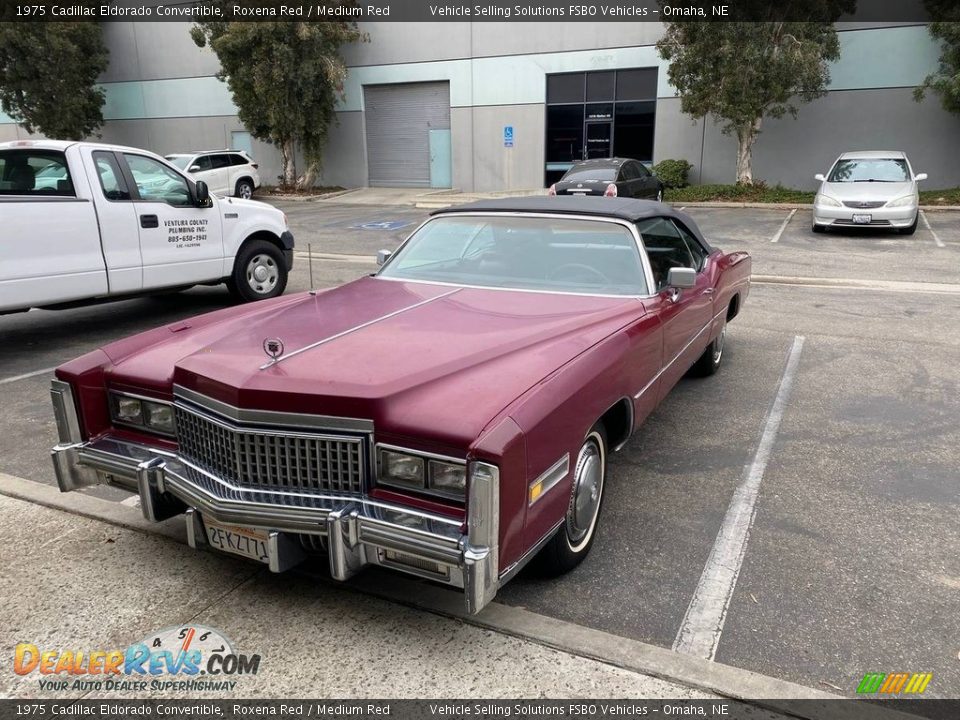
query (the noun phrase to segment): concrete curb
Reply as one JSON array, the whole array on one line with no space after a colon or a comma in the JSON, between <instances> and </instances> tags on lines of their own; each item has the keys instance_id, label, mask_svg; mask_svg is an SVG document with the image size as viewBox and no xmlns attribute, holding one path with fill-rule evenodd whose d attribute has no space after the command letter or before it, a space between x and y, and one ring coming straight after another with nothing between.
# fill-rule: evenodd
<instances>
[{"instance_id":1,"label":"concrete curb","mask_svg":"<svg viewBox=\"0 0 960 720\"><path fill-rule=\"evenodd\" d=\"M841 696L741 669L674 652L660 647L534 613L522 608L493 603L477 616L466 615L459 594L424 582L379 573L375 576L360 575L344 585L314 574L311 578L345 589L372 595L532 642L574 655L584 657L617 667L798 717L860 720L861 703L835 703ZM120 504L80 493L61 494L57 488L0 472L0 494L143 533L163 536L185 544L184 522L176 518L157 524L147 521L136 511ZM905 720L912 716L877 706L871 716L887 720ZM790 701L799 699L821 701L804 707L801 715Z\"/></svg>"},{"instance_id":2,"label":"concrete curb","mask_svg":"<svg viewBox=\"0 0 960 720\"><path fill-rule=\"evenodd\" d=\"M330 199L339 197L356 191L358 189L345 189L347 190L336 191L319 195L304 196L292 194L272 194L258 198L254 197L253 199L259 199L264 201L271 200L297 202L312 202Z\"/></svg>"}]
</instances>

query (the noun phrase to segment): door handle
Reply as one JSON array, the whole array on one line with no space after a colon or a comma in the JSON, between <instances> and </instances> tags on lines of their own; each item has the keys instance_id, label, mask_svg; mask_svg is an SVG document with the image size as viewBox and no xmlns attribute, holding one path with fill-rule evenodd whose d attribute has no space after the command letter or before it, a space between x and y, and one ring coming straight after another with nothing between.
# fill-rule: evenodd
<instances>
[{"instance_id":1,"label":"door handle","mask_svg":"<svg viewBox=\"0 0 960 720\"><path fill-rule=\"evenodd\" d=\"M159 223L158 216L154 214L145 214L140 216L140 223L141 227L146 229L153 228L159 228Z\"/></svg>"}]
</instances>

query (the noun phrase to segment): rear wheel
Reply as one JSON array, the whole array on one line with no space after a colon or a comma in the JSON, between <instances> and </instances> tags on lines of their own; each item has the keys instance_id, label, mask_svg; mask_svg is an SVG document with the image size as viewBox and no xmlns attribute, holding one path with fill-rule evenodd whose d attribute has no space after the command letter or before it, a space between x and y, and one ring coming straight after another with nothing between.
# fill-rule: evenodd
<instances>
[{"instance_id":1,"label":"rear wheel","mask_svg":"<svg viewBox=\"0 0 960 720\"><path fill-rule=\"evenodd\" d=\"M903 228L898 228L898 233L902 235L913 235L916 230L918 225L919 213L918 213L911 225L907 227Z\"/></svg>"},{"instance_id":2,"label":"rear wheel","mask_svg":"<svg viewBox=\"0 0 960 720\"><path fill-rule=\"evenodd\" d=\"M720 333L708 346L700 357L691 368L690 373L691 375L703 377L709 376L717 372L722 362L726 329L726 323Z\"/></svg>"},{"instance_id":3,"label":"rear wheel","mask_svg":"<svg viewBox=\"0 0 960 720\"><path fill-rule=\"evenodd\" d=\"M228 283L231 292L240 299L248 302L276 297L284 292L289 277L283 254L277 246L265 240L253 240L244 245L236 258L232 275Z\"/></svg>"},{"instance_id":4,"label":"rear wheel","mask_svg":"<svg viewBox=\"0 0 960 720\"><path fill-rule=\"evenodd\" d=\"M580 564L589 552L593 542L602 504L607 462L607 441L603 424L596 423L584 440L574 461L572 486L566 514L559 530L543 549L540 559L544 569L549 575L558 575L568 572Z\"/></svg>"},{"instance_id":5,"label":"rear wheel","mask_svg":"<svg viewBox=\"0 0 960 720\"><path fill-rule=\"evenodd\" d=\"M244 199L249 199L252 197L254 190L253 183L247 179L242 179L237 181L235 188L235 196Z\"/></svg>"}]
</instances>

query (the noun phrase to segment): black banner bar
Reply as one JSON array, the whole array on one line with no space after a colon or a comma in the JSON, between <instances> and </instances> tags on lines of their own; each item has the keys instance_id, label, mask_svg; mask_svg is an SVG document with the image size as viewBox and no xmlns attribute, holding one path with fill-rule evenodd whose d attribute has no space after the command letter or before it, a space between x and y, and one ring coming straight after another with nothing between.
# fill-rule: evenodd
<instances>
[{"instance_id":1,"label":"black banner bar","mask_svg":"<svg viewBox=\"0 0 960 720\"><path fill-rule=\"evenodd\" d=\"M287 20L297 22L351 21L410 22L645 22L680 21L718 22L735 21L795 21L834 20L855 22L908 23L929 21L931 17L923 0L849 0L848 4L833 0L618 0L546 0L539 2L527 0L352 0L342 2L323 0L2 0L0 20L11 22L87 21L111 22L204 21L246 22ZM834 13L838 6L844 8L839 16Z\"/></svg>"},{"instance_id":2,"label":"black banner bar","mask_svg":"<svg viewBox=\"0 0 960 720\"><path fill-rule=\"evenodd\" d=\"M744 702L720 698L715 700L656 699L582 700L326 700L164 700L90 699L76 700L64 699L0 700L0 718L27 720L116 720L120 718L188 718L192 720L247 720L276 717L292 720L320 720L348 718L359 720L422 720L433 718L440 720L479 720L507 718L560 718L574 720L698 717L713 720L754 720L759 717L769 717L769 712L827 720L883 720L886 709L933 720L953 720L960 715L960 700L760 700Z\"/></svg>"}]
</instances>

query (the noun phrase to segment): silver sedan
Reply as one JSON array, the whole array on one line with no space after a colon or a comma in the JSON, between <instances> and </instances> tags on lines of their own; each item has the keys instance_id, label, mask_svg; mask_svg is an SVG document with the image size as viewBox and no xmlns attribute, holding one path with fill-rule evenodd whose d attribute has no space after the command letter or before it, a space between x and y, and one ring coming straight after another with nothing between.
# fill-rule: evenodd
<instances>
[{"instance_id":1,"label":"silver sedan","mask_svg":"<svg viewBox=\"0 0 960 720\"><path fill-rule=\"evenodd\" d=\"M902 234L912 235L917 226L919 207L918 182L927 178L926 174L914 174L911 164L904 153L899 151L862 151L845 153L839 157L826 177L819 173L814 178L822 183L815 198L812 225L813 232L823 232L829 228L844 228L858 226L895 229Z\"/></svg>"}]
</instances>

